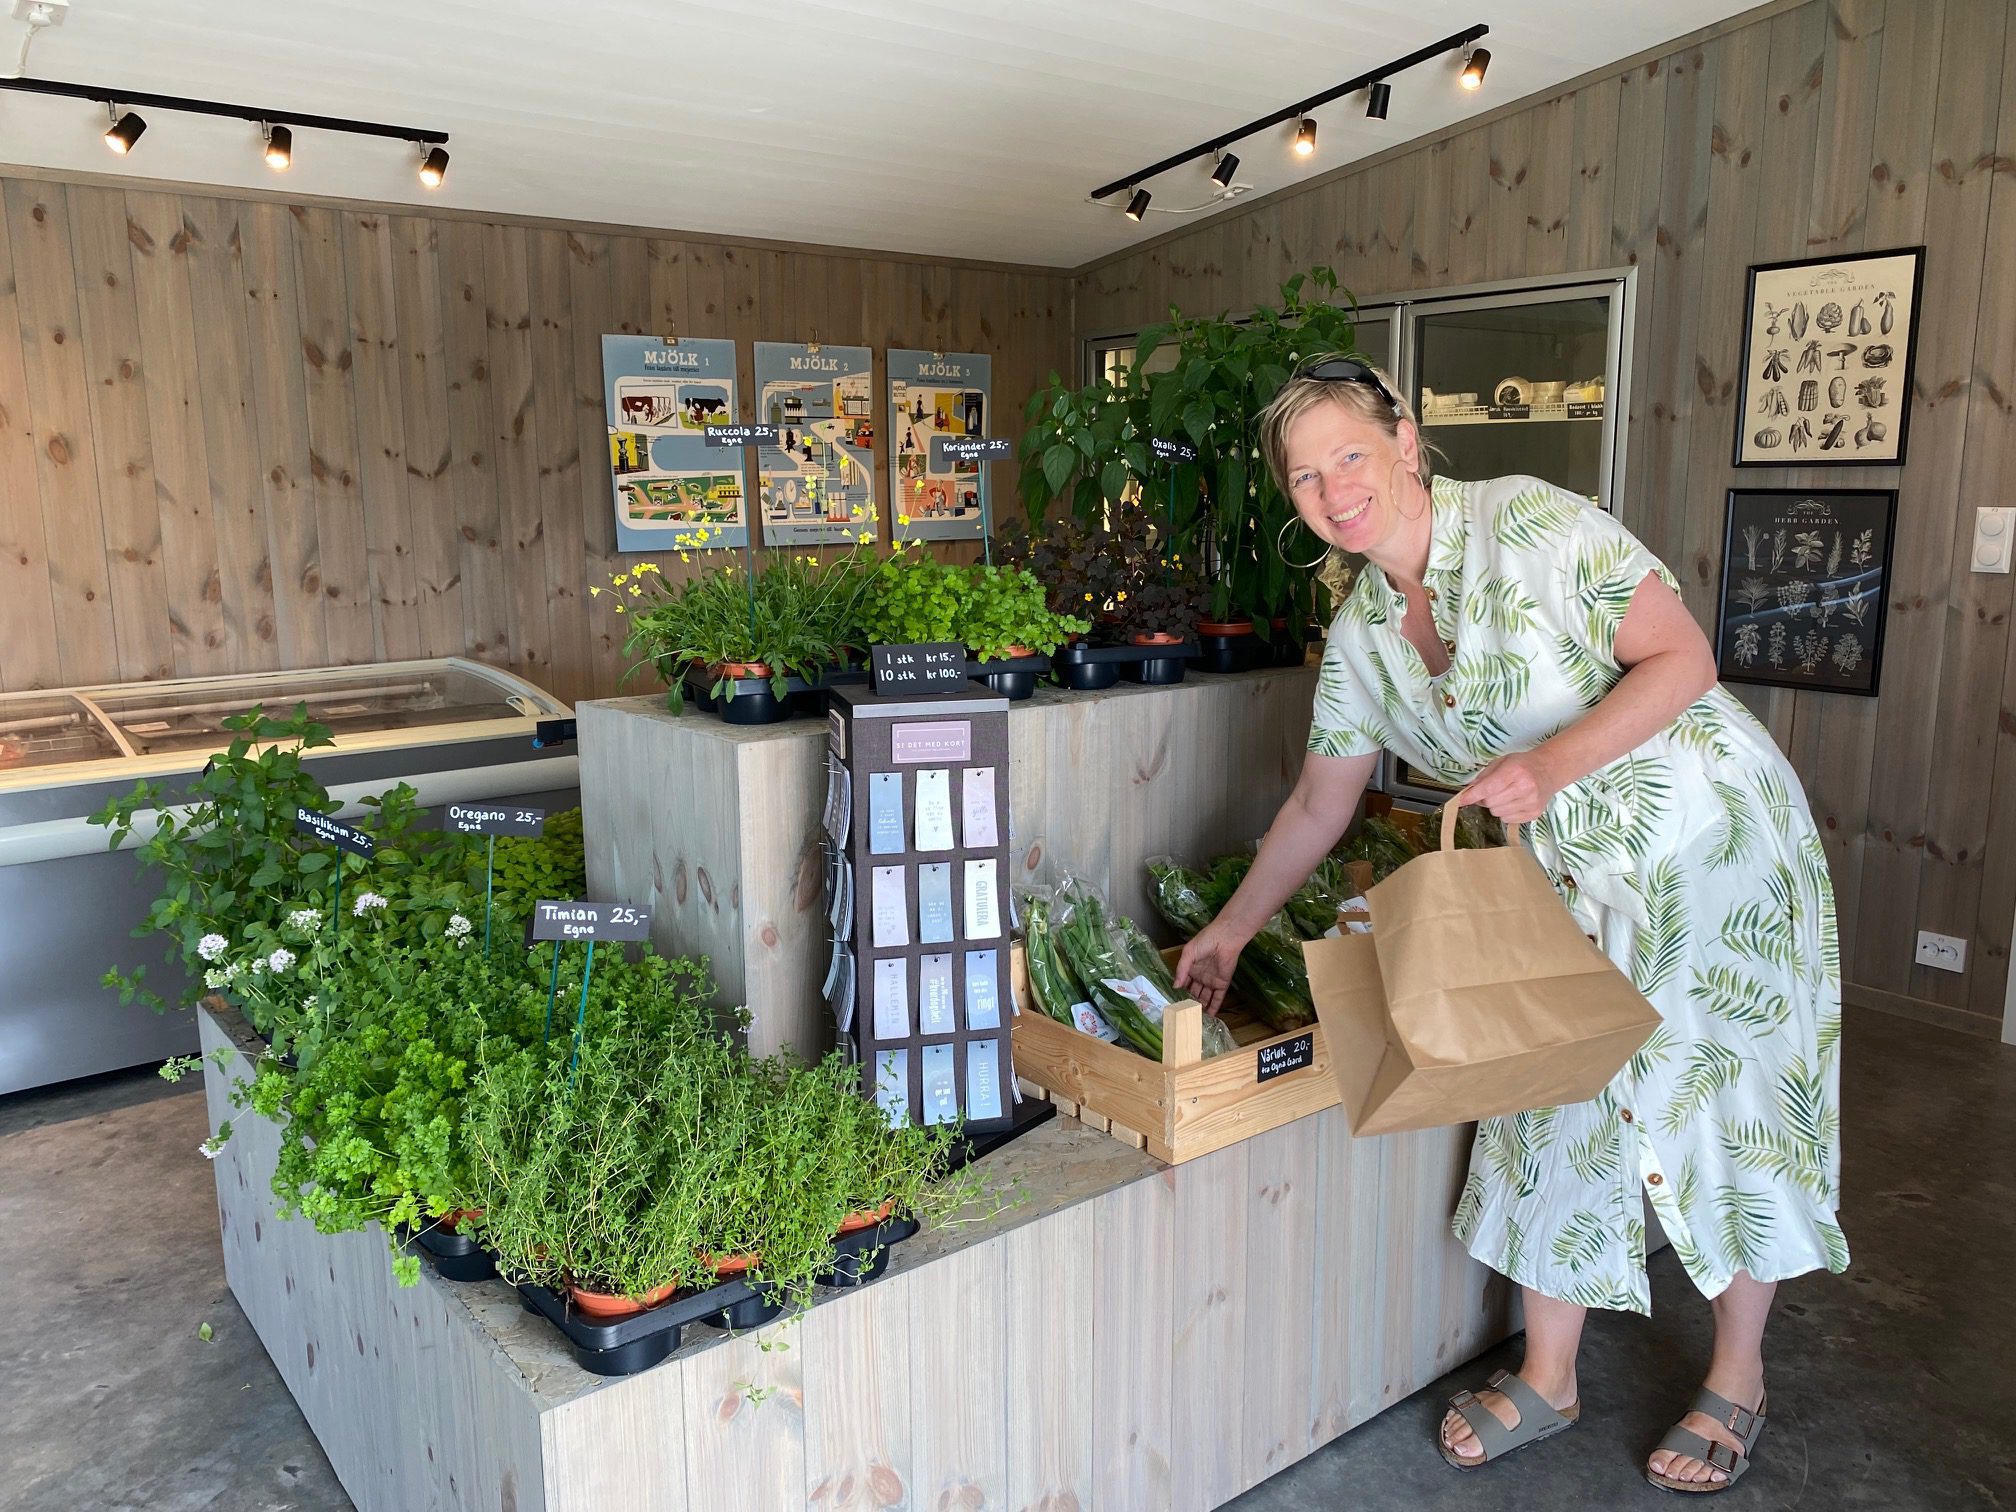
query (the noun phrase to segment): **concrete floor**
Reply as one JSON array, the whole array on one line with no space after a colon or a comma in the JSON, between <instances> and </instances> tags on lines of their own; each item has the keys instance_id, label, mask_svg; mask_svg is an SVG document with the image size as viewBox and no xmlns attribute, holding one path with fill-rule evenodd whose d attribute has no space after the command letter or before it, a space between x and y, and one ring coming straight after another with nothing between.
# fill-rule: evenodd
<instances>
[{"instance_id":1,"label":"concrete floor","mask_svg":"<svg viewBox=\"0 0 2016 1512\"><path fill-rule=\"evenodd\" d=\"M18 1301L0 1320L0 1504L11 1511L314 1512L351 1506L223 1282L209 1169L196 1150L205 1133L202 1099L144 1072L0 1100L0 1266ZM2016 1508L2016 1395L2008 1282L2016 1235L2016 1050L1875 1014L1851 1012L1845 1046L1846 1227L1856 1261L1844 1278L1810 1277L1784 1286L1769 1341L1773 1407L1756 1468L1718 1506L1844 1512ZM1709 1346L1708 1312L1668 1251L1654 1258L1655 1317L1596 1316L1583 1354L1583 1422L1572 1432L1479 1473L1447 1468L1430 1443L1444 1397L1517 1360L1517 1342L1465 1367L1238 1500L1238 1512L1602 1509L1673 1506L1638 1476L1643 1457L1690 1397Z\"/></svg>"}]
</instances>

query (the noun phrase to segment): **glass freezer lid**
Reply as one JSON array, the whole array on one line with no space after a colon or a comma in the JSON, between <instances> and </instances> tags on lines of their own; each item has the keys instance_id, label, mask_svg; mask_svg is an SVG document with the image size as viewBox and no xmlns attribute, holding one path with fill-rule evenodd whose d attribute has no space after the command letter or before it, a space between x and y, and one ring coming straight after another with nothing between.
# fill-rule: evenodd
<instances>
[{"instance_id":1,"label":"glass freezer lid","mask_svg":"<svg viewBox=\"0 0 2016 1512\"><path fill-rule=\"evenodd\" d=\"M140 686L95 695L97 703L139 755L218 749L232 738L222 721L260 702L271 716L283 717L304 701L312 718L329 727L336 736L524 718L499 684L461 667L435 665L415 669L359 668L354 674L319 672L312 678L282 673L202 688L165 691Z\"/></svg>"},{"instance_id":2,"label":"glass freezer lid","mask_svg":"<svg viewBox=\"0 0 2016 1512\"><path fill-rule=\"evenodd\" d=\"M80 699L64 694L13 696L0 701L0 771L66 765L102 759L118 759L125 754L95 714Z\"/></svg>"}]
</instances>

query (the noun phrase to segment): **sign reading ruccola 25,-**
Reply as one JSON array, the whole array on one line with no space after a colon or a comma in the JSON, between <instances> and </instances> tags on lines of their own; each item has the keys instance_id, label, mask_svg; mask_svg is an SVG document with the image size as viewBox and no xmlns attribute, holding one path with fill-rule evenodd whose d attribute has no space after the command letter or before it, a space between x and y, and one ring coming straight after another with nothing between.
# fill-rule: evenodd
<instances>
[{"instance_id":1,"label":"sign reading ruccola 25,-","mask_svg":"<svg viewBox=\"0 0 2016 1512\"><path fill-rule=\"evenodd\" d=\"M534 941L635 941L648 938L651 910L630 905L581 901L541 901L536 904L532 923Z\"/></svg>"},{"instance_id":2,"label":"sign reading ruccola 25,-","mask_svg":"<svg viewBox=\"0 0 2016 1512\"><path fill-rule=\"evenodd\" d=\"M444 827L455 833L518 836L536 836L542 832L545 815L544 809L515 805L485 805L451 804L447 807Z\"/></svg>"},{"instance_id":3,"label":"sign reading ruccola 25,-","mask_svg":"<svg viewBox=\"0 0 2016 1512\"><path fill-rule=\"evenodd\" d=\"M337 820L304 807L297 807L295 829L323 842L364 857L371 857L375 851L375 842L369 834Z\"/></svg>"},{"instance_id":4,"label":"sign reading ruccola 25,-","mask_svg":"<svg viewBox=\"0 0 2016 1512\"><path fill-rule=\"evenodd\" d=\"M703 432L704 443L711 448L729 448L777 441L777 428L771 424L738 424L709 425Z\"/></svg>"}]
</instances>

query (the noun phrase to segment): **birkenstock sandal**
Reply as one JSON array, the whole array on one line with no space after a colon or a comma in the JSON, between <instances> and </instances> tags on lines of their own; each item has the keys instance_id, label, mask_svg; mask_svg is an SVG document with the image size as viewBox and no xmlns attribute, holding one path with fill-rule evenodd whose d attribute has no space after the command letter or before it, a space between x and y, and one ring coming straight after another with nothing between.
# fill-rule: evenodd
<instances>
[{"instance_id":1,"label":"birkenstock sandal","mask_svg":"<svg viewBox=\"0 0 2016 1512\"><path fill-rule=\"evenodd\" d=\"M1725 1481L1680 1481L1646 1469L1646 1480L1664 1490L1684 1494L1718 1493L1733 1487L1751 1464L1750 1456L1765 1424L1765 1399L1754 1413L1703 1387L1689 1410L1717 1420L1742 1442L1741 1452L1677 1424L1669 1431L1652 1452L1664 1451L1693 1458L1726 1475Z\"/></svg>"},{"instance_id":2,"label":"birkenstock sandal","mask_svg":"<svg viewBox=\"0 0 2016 1512\"><path fill-rule=\"evenodd\" d=\"M1518 1413L1518 1424L1508 1429L1472 1391L1459 1391L1448 1403L1472 1429L1484 1452L1479 1458L1467 1458L1455 1453L1438 1426L1438 1447L1446 1461L1460 1470L1473 1470L1495 1461L1512 1451L1571 1428L1579 1420L1579 1401L1558 1412L1517 1375L1502 1369L1491 1376L1484 1389L1497 1391L1511 1401Z\"/></svg>"}]
</instances>

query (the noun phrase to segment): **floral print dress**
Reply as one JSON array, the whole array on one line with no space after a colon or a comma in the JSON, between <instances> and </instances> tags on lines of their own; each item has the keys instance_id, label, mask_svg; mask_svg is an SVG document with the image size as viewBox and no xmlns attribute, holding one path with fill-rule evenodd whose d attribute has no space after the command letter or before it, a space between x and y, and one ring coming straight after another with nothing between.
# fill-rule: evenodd
<instances>
[{"instance_id":1,"label":"floral print dress","mask_svg":"<svg viewBox=\"0 0 2016 1512\"><path fill-rule=\"evenodd\" d=\"M1545 1295L1587 1306L1649 1312L1642 1190L1699 1290L1716 1297L1739 1269L1764 1282L1849 1263L1838 1209L1840 993L1836 925L1828 868L1797 778L1764 729L1719 685L1639 748L1564 789L1522 834L1580 923L1662 1014L1663 1023L1596 1101L1484 1120L1453 1221L1456 1234L1480 1262ZM1390 749L1421 770L1461 785L1503 753L1529 750L1581 718L1622 678L1613 642L1635 590L1649 573L1677 587L1669 571L1612 517L1540 479L1516 476L1470 483L1434 480L1432 543L1423 585L1451 666L1435 678L1401 630L1407 601L1377 567L1367 563L1329 628L1308 749L1336 757Z\"/></svg>"}]
</instances>

